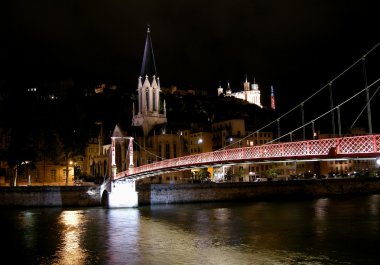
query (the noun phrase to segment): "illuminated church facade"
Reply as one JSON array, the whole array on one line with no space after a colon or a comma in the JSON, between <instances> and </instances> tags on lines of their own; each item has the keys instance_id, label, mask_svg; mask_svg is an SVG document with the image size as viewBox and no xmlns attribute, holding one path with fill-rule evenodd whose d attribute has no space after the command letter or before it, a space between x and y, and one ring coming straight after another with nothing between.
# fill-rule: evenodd
<instances>
[{"instance_id":1,"label":"illuminated church facade","mask_svg":"<svg viewBox=\"0 0 380 265\"><path fill-rule=\"evenodd\" d=\"M135 107L133 104L133 112L132 125L135 126L141 127L145 136L157 125L167 123L165 101L163 102L163 106L160 106L160 81L157 74L153 51L150 34L150 29L148 27L141 72L138 82L138 86L137 90L138 96L138 108L136 113ZM160 111L163 110L163 113Z\"/></svg>"},{"instance_id":2,"label":"illuminated church facade","mask_svg":"<svg viewBox=\"0 0 380 265\"><path fill-rule=\"evenodd\" d=\"M250 103L250 104L254 104L260 107L261 108L263 107L261 103L261 97L259 87L255 82L251 85L246 78L246 79L243 85L244 89L243 91L235 92L233 93L230 87L230 84L228 83L226 92L224 95L224 91L220 84L218 90L217 88L218 94L218 96L222 94L225 96L229 97L233 97L244 100Z\"/></svg>"}]
</instances>

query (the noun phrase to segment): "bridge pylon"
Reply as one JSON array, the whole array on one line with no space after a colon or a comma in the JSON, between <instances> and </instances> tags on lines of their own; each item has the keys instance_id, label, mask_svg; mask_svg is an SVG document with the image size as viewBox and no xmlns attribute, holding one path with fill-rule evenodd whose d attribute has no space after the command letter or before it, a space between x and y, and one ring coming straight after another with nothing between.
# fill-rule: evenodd
<instances>
[{"instance_id":1,"label":"bridge pylon","mask_svg":"<svg viewBox=\"0 0 380 265\"><path fill-rule=\"evenodd\" d=\"M112 181L110 188L110 192L108 192L108 208L119 208L134 207L138 207L138 192L136 192L136 187L135 182L137 182L133 179L124 179L122 180Z\"/></svg>"},{"instance_id":2,"label":"bridge pylon","mask_svg":"<svg viewBox=\"0 0 380 265\"><path fill-rule=\"evenodd\" d=\"M116 152L115 148L117 139L129 139L129 171L134 167L133 162L133 137L111 137L112 142L111 145L111 177L102 185L101 192L101 201L103 205L109 208L119 208L134 207L138 207L138 192L136 192L136 180L130 178L116 179L117 171L116 156Z\"/></svg>"}]
</instances>

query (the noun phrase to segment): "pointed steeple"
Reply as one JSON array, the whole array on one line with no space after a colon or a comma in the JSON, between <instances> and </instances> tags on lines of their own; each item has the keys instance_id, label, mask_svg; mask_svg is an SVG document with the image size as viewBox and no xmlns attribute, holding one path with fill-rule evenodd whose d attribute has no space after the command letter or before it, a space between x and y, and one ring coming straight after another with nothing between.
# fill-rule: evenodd
<instances>
[{"instance_id":1,"label":"pointed steeple","mask_svg":"<svg viewBox=\"0 0 380 265\"><path fill-rule=\"evenodd\" d=\"M115 124L114 132L113 130L112 137L122 137L124 136L124 132L123 131L118 124L116 126Z\"/></svg>"},{"instance_id":2,"label":"pointed steeple","mask_svg":"<svg viewBox=\"0 0 380 265\"><path fill-rule=\"evenodd\" d=\"M157 124L163 124L167 122L166 113L166 106L164 106L164 113L162 114L160 110L160 81L157 75L157 73L149 26L148 25L141 70L140 76L138 80L138 112L133 114L132 125L141 127L145 136L149 134L150 130Z\"/></svg>"},{"instance_id":3,"label":"pointed steeple","mask_svg":"<svg viewBox=\"0 0 380 265\"><path fill-rule=\"evenodd\" d=\"M150 32L150 27L148 24L144 51L142 64L140 76L144 76L146 75L151 76L156 75L157 77L157 72L154 55Z\"/></svg>"},{"instance_id":4,"label":"pointed steeple","mask_svg":"<svg viewBox=\"0 0 380 265\"><path fill-rule=\"evenodd\" d=\"M227 85L226 96L231 96L232 92L230 86L230 84L229 81Z\"/></svg>"},{"instance_id":5,"label":"pointed steeple","mask_svg":"<svg viewBox=\"0 0 380 265\"><path fill-rule=\"evenodd\" d=\"M245 81L243 85L244 87L244 91L249 91L250 89L250 82L249 84L247 77L247 73L246 76Z\"/></svg>"}]
</instances>

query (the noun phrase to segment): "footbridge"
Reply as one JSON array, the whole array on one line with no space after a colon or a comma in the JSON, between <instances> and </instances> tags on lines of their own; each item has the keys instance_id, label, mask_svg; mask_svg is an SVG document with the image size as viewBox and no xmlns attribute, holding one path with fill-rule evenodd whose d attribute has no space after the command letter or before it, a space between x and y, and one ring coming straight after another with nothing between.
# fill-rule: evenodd
<instances>
[{"instance_id":1,"label":"footbridge","mask_svg":"<svg viewBox=\"0 0 380 265\"><path fill-rule=\"evenodd\" d=\"M241 147L243 138L220 150L175 158L162 160L158 162L137 166L133 165L133 138L114 134L112 138L110 161L111 174L102 186L102 197L109 207L133 207L138 206L138 200L135 184L137 180L167 173L206 167L215 167L247 163L267 163L279 161L316 161L344 159L361 159L380 158L380 135L373 132L380 132L378 103L380 91L379 65L380 61L379 54L374 52L380 45L380 41L359 59L296 106L264 126L244 137L251 137L259 132L268 131L275 132L276 138L270 143L248 147ZM129 166L127 170L118 173L115 156L115 141L119 138L129 141ZM332 138L315 139L317 132L325 131L334 136ZM365 128L359 136L348 136L356 126ZM145 92L151 95L150 90L143 90L140 85L139 95L145 100ZM288 133L281 132L281 124L285 124ZM293 135L304 141L293 141ZM377 122L373 130L372 120ZM275 103L270 106L275 111ZM274 94L270 102L274 103ZM375 110L372 114L371 107Z\"/></svg>"},{"instance_id":2,"label":"footbridge","mask_svg":"<svg viewBox=\"0 0 380 265\"><path fill-rule=\"evenodd\" d=\"M107 205L110 207L134 207L138 206L137 193L135 187L136 180L167 173L206 167L217 167L225 165L234 165L246 163L255 163L287 161L297 160L308 161L319 161L335 159L378 158L380 155L380 134L368 135L332 138L315 140L275 143L257 146L227 149L175 158L136 167L131 162L128 170L120 172L113 171L113 175L102 185L102 195L106 190L108 193L108 200ZM115 159L113 157L112 162L113 168L116 169ZM131 156L129 161L133 161L133 156Z\"/></svg>"}]
</instances>

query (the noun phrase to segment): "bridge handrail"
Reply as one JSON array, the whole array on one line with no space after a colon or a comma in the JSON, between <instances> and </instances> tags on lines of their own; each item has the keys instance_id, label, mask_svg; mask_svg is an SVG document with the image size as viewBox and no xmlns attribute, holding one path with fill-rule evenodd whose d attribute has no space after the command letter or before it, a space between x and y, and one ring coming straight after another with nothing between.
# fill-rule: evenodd
<instances>
[{"instance_id":1,"label":"bridge handrail","mask_svg":"<svg viewBox=\"0 0 380 265\"><path fill-rule=\"evenodd\" d=\"M214 164L218 162L222 163L226 162L251 161L263 159L282 158L317 157L333 155L368 154L380 153L380 134L374 134L372 135L366 135L346 137L336 138L331 138L291 142L275 143L264 145L227 149L191 155L169 159L132 168L126 171L117 174L116 179L133 175L162 170L167 170L174 169L191 165L197 166Z\"/></svg>"}]
</instances>

